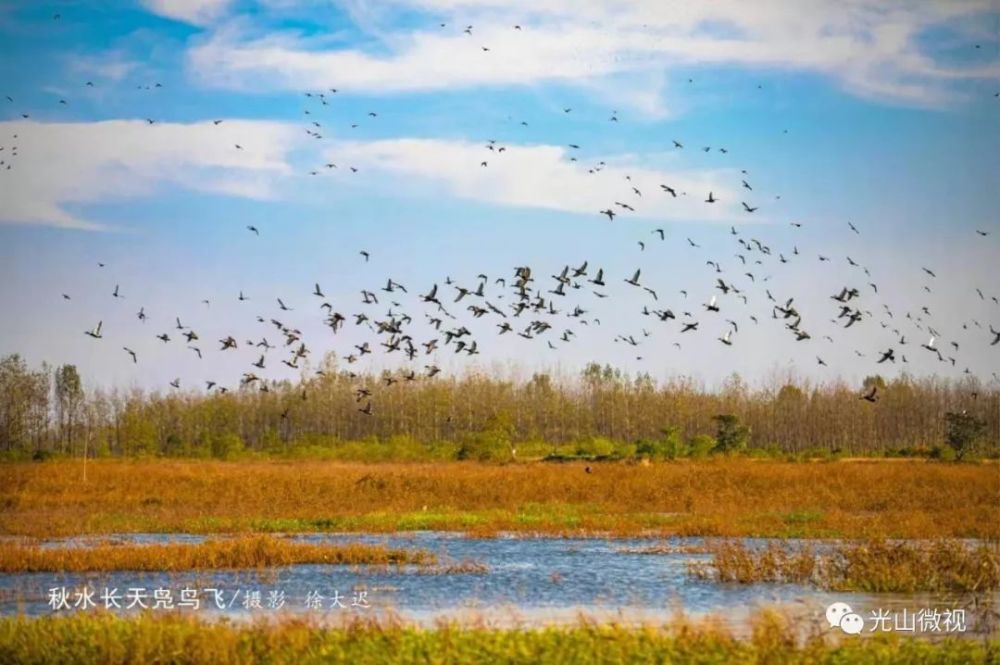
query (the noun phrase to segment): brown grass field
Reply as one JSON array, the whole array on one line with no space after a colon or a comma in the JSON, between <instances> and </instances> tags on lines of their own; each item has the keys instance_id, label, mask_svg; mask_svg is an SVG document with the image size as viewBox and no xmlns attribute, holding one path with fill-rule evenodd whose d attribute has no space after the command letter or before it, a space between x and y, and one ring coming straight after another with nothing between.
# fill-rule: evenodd
<instances>
[{"instance_id":1,"label":"brown grass field","mask_svg":"<svg viewBox=\"0 0 1000 665\"><path fill-rule=\"evenodd\" d=\"M341 545L295 542L269 535L246 535L232 538L217 539L195 544L179 543L141 545L116 543L102 543L92 547L42 547L12 543L0 543L0 572L5 573L110 571L115 570L144 571L165 571L262 568L300 564L378 565L429 564L437 560L430 552L392 549L381 546L356 543Z\"/></svg>"},{"instance_id":2,"label":"brown grass field","mask_svg":"<svg viewBox=\"0 0 1000 665\"><path fill-rule=\"evenodd\" d=\"M489 536L499 531L558 534L669 535L862 538L1000 538L1000 466L996 463L960 464L906 461L799 463L737 459L644 464L592 463L593 473L585 473L583 464L532 463L503 465L468 463L361 464L318 461L227 462L162 460L89 462L84 483L81 462L11 463L0 465L0 534L43 537L134 532L232 533L236 532L454 530Z\"/></svg>"},{"instance_id":3,"label":"brown grass field","mask_svg":"<svg viewBox=\"0 0 1000 665\"><path fill-rule=\"evenodd\" d=\"M718 581L751 584L760 582L810 584L829 590L910 593L926 591L974 594L1000 590L1000 550L995 543L972 544L957 540L873 541L839 543L823 552L817 552L811 544L798 547L772 542L765 548L753 549L738 541L724 541L713 546L713 559L709 564L693 563L688 566L693 574Z\"/></svg>"},{"instance_id":4,"label":"brown grass field","mask_svg":"<svg viewBox=\"0 0 1000 665\"><path fill-rule=\"evenodd\" d=\"M804 627L793 618L766 609L752 614L750 635L740 637L711 617L695 620L680 615L663 624L632 627L616 623L604 624L582 619L577 624L530 629L444 623L428 629L400 623L359 620L343 625L327 625L305 619L258 622L208 622L189 615L144 613L128 620L109 613L85 613L37 618L0 617L0 663L32 664L228 663L267 663L297 665L316 663L494 663L519 664L698 663L704 665L739 665L812 663L880 665L890 663L974 665L998 662L1000 639L991 637L980 640L946 637L935 641L882 632L862 639L836 639L817 625Z\"/></svg>"}]
</instances>

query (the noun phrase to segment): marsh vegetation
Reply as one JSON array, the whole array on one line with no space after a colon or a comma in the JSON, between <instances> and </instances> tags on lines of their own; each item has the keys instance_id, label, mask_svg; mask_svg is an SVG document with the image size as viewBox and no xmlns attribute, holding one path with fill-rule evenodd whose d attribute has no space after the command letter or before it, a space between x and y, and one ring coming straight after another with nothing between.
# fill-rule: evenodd
<instances>
[{"instance_id":1,"label":"marsh vegetation","mask_svg":"<svg viewBox=\"0 0 1000 665\"><path fill-rule=\"evenodd\" d=\"M568 534L735 536L839 538L1000 538L1000 505L996 502L998 463L947 464L912 461L851 461L796 463L740 458L634 464L622 462L594 463L555 463L484 464L475 462L362 464L312 460L223 462L199 460L91 461L84 482L80 460L0 464L0 534L43 537L140 532L238 533L245 532L379 532L443 530L490 536L500 532Z\"/></svg>"}]
</instances>

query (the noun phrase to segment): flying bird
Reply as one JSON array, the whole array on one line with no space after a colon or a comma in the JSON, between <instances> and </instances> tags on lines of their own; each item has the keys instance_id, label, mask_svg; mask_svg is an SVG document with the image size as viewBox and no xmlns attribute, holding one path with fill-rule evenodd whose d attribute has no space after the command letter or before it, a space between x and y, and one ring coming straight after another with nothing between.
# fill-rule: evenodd
<instances>
[{"instance_id":1,"label":"flying bird","mask_svg":"<svg viewBox=\"0 0 1000 665\"><path fill-rule=\"evenodd\" d=\"M93 330L89 331L85 331L85 334L95 339L102 339L102 326L103 322L99 321L97 325Z\"/></svg>"},{"instance_id":2,"label":"flying bird","mask_svg":"<svg viewBox=\"0 0 1000 665\"><path fill-rule=\"evenodd\" d=\"M895 363L895 358L894 349L890 348L882 353L880 358L876 363L880 364L888 360Z\"/></svg>"}]
</instances>

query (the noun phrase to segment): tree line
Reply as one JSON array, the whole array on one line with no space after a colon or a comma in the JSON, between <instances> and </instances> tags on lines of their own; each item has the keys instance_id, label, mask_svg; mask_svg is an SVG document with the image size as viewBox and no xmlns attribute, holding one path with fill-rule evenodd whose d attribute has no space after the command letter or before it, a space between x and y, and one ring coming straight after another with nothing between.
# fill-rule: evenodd
<instances>
[{"instance_id":1,"label":"tree line","mask_svg":"<svg viewBox=\"0 0 1000 665\"><path fill-rule=\"evenodd\" d=\"M672 437L682 441L710 438L728 451L737 439L740 448L798 453L822 450L861 455L927 451L960 435L973 437L987 454L996 454L1000 437L1000 389L971 377L960 379L868 376L863 387L839 381L817 384L799 380L774 381L771 386L753 388L735 374L716 390L708 390L691 379L679 378L658 382L646 374L633 376L611 367L591 363L579 376L559 377L539 372L519 379L473 369L460 376L407 381L396 374L351 375L327 357L321 371L293 381L276 381L223 393L186 390L88 389L74 366L30 368L18 354L0 358L0 454L9 458L57 455L107 455L222 456L240 450L280 453L299 447L333 445L337 442L383 442L400 436L420 445L460 443L503 422L504 439L553 446L596 440L633 444ZM370 390L374 407L371 415L360 412L357 390ZM876 403L858 399L863 389L878 386Z\"/></svg>"}]
</instances>

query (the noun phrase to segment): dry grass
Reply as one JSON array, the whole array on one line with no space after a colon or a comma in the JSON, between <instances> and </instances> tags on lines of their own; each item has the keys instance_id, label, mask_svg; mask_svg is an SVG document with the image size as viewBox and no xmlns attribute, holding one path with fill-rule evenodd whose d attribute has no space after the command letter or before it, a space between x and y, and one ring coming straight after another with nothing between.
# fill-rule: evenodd
<instances>
[{"instance_id":1,"label":"dry grass","mask_svg":"<svg viewBox=\"0 0 1000 665\"><path fill-rule=\"evenodd\" d=\"M490 569L488 565L482 562L474 560L463 560L432 566L428 566L418 569L417 573L421 575L462 574L468 574L483 575L489 573Z\"/></svg>"},{"instance_id":2,"label":"dry grass","mask_svg":"<svg viewBox=\"0 0 1000 665\"><path fill-rule=\"evenodd\" d=\"M144 545L126 544L100 544L94 547L48 548L11 543L0 543L0 573L111 571L173 571L188 570L265 568L304 564L360 565L429 564L435 561L434 555L428 552L388 549L382 546L355 543L343 545L302 543L267 535L209 540L196 544L173 543Z\"/></svg>"},{"instance_id":3,"label":"dry grass","mask_svg":"<svg viewBox=\"0 0 1000 665\"><path fill-rule=\"evenodd\" d=\"M699 554L709 554L715 551L714 546L707 544L684 544L680 545L668 544L655 544L647 546L626 548L619 548L616 552L624 554L652 555Z\"/></svg>"},{"instance_id":4,"label":"dry grass","mask_svg":"<svg viewBox=\"0 0 1000 665\"><path fill-rule=\"evenodd\" d=\"M1000 589L1000 551L995 544L969 545L952 539L927 542L891 542L876 540L863 543L842 543L820 553L811 545L796 547L774 543L762 548L752 548L740 542L725 542L716 546L711 563L691 563L691 572L697 576L710 578L717 581L748 584L765 582L810 584L837 591L894 592L912 593L925 591L969 593L991 592Z\"/></svg>"},{"instance_id":5,"label":"dry grass","mask_svg":"<svg viewBox=\"0 0 1000 665\"><path fill-rule=\"evenodd\" d=\"M305 665L313 663L506 663L510 664L571 663L690 663L735 665L756 663L927 663L972 665L995 662L1000 653L1000 640L948 638L933 641L889 633L836 641L814 630L805 635L783 615L765 611L753 616L751 634L742 640L712 620L694 622L682 618L662 626L632 627L583 621L573 625L533 629L446 625L431 628L361 621L341 626L323 626L303 619L242 624L203 621L180 614L143 614L129 619L101 612L29 619L21 617L0 619L0 662L29 665L51 663L63 665L99 663L110 665L138 663L265 663Z\"/></svg>"},{"instance_id":6,"label":"dry grass","mask_svg":"<svg viewBox=\"0 0 1000 665\"><path fill-rule=\"evenodd\" d=\"M123 532L369 531L376 532L422 529L457 530L486 536L501 531L573 534L604 531L616 535L652 534L668 535L873 538L1000 538L1000 469L997 464L893 463L794 463L738 459L649 464L593 464L593 474L584 473L584 464L529 463L502 466L471 463L391 464L372 465L330 462L91 461L86 484L82 482L80 462L14 463L0 465L0 534L48 537Z\"/></svg>"}]
</instances>

